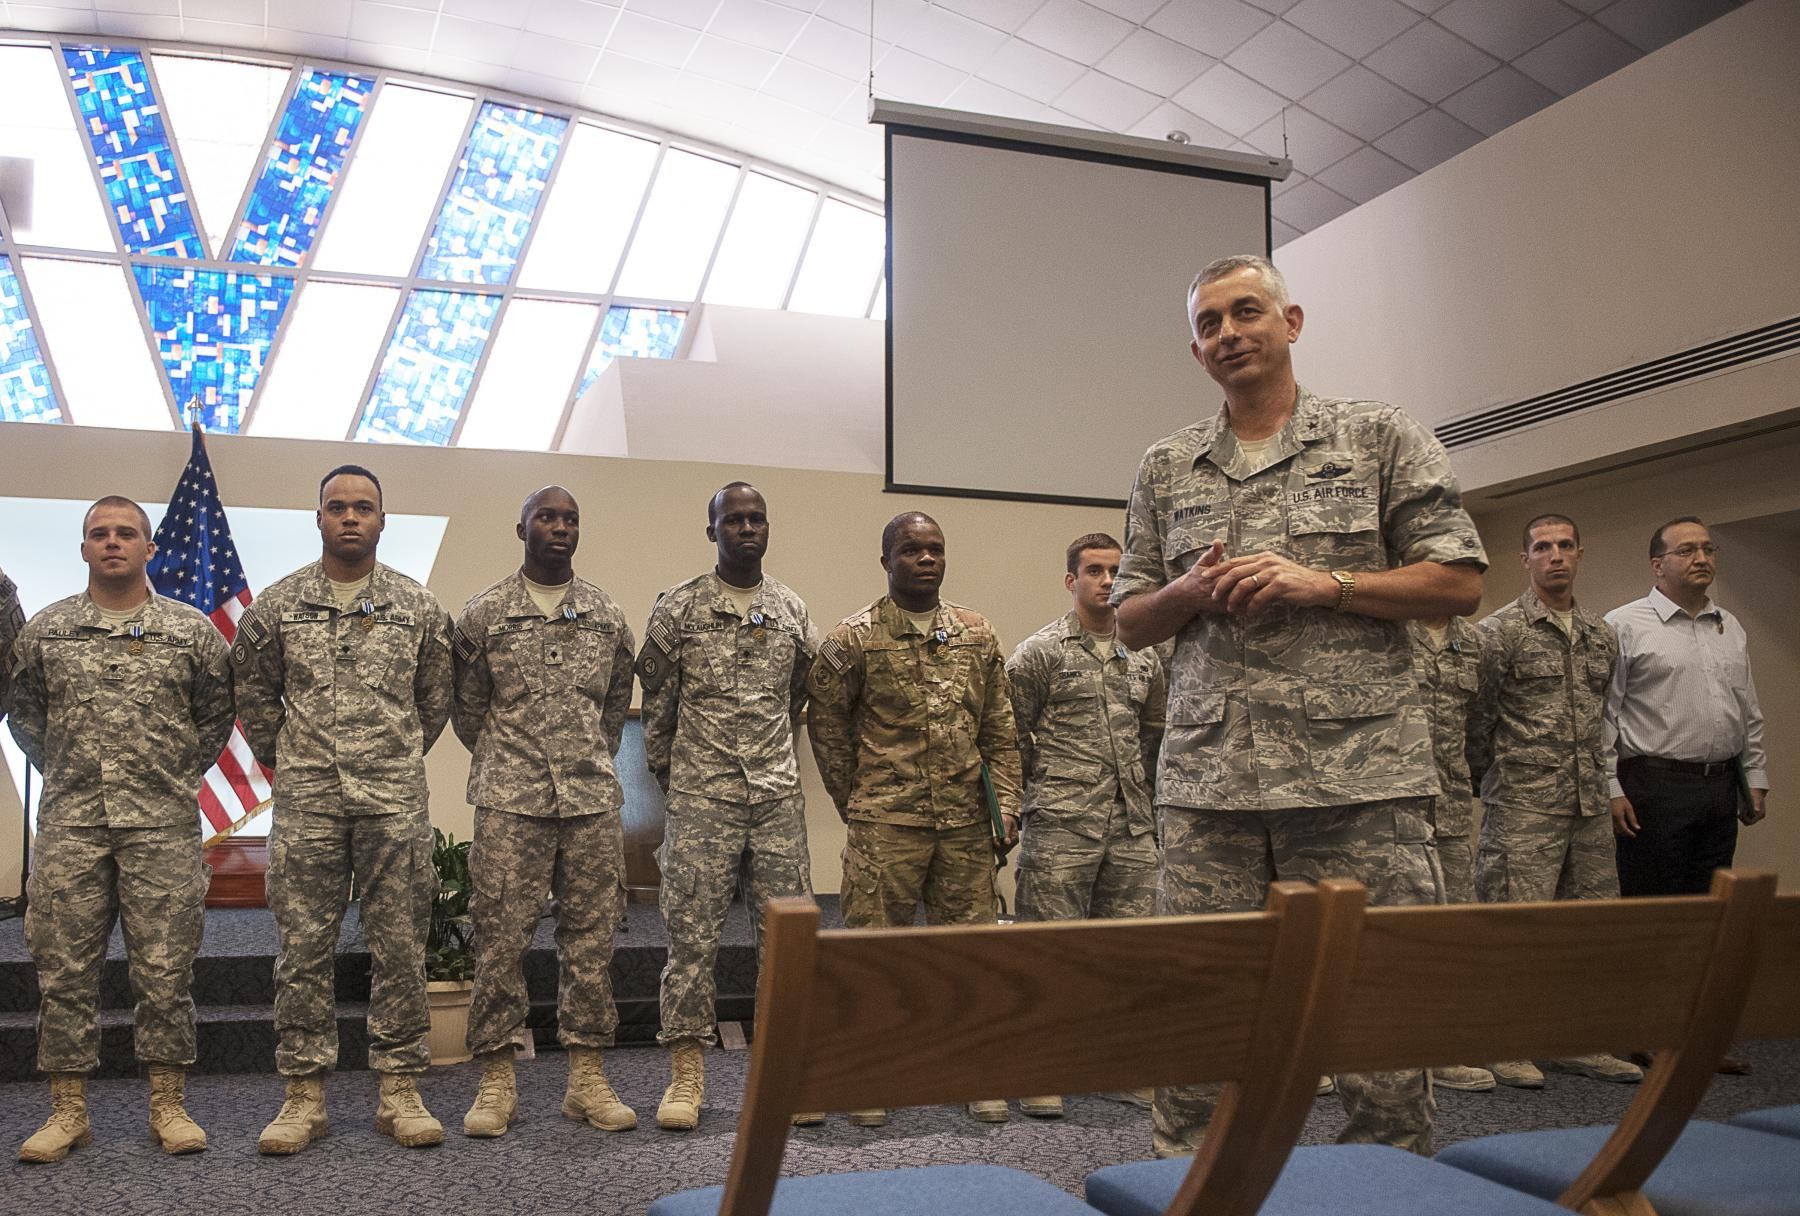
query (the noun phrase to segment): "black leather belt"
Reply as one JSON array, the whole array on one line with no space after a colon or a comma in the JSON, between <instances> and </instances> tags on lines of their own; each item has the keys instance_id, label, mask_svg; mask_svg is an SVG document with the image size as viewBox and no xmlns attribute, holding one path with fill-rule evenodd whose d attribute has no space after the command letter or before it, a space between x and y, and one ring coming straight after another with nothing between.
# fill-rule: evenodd
<instances>
[{"instance_id":1,"label":"black leather belt","mask_svg":"<svg viewBox=\"0 0 1800 1216\"><path fill-rule=\"evenodd\" d=\"M1651 756L1627 757L1622 763L1636 764L1650 768L1709 778L1720 776L1733 772L1737 763L1737 758L1713 762L1694 762Z\"/></svg>"}]
</instances>

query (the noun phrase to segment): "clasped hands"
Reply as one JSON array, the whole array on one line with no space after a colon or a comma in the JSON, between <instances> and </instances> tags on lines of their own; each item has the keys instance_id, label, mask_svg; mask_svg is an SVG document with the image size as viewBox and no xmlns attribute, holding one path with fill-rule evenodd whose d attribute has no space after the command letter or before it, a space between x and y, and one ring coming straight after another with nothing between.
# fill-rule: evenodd
<instances>
[{"instance_id":1,"label":"clasped hands","mask_svg":"<svg viewBox=\"0 0 1800 1216\"><path fill-rule=\"evenodd\" d=\"M1180 577L1194 609L1244 618L1258 617L1280 604L1291 608L1335 606L1340 593L1338 582L1327 572L1304 567L1283 556L1266 551L1230 558L1224 556L1224 541L1215 539L1196 564Z\"/></svg>"}]
</instances>

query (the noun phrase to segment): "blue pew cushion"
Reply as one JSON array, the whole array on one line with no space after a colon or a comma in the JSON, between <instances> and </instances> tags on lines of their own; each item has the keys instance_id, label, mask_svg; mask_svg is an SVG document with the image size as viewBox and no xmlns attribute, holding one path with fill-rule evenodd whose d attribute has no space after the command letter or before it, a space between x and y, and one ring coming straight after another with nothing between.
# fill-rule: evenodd
<instances>
[{"instance_id":1,"label":"blue pew cushion","mask_svg":"<svg viewBox=\"0 0 1800 1216\"><path fill-rule=\"evenodd\" d=\"M1397 1149L1366 1145L1335 1145L1296 1149L1259 1212L1262 1216L1445 1216L1448 1212L1476 1216L1570 1216L1566 1209ZM1107 1167L1086 1178L1087 1201L1108 1216L1160 1216L1174 1197L1190 1162L1180 1158Z\"/></svg>"},{"instance_id":2,"label":"blue pew cushion","mask_svg":"<svg viewBox=\"0 0 1800 1216\"><path fill-rule=\"evenodd\" d=\"M1800 1216L1800 1141L1738 1127L1697 1121L1690 1123L1646 1183L1642 1192L1661 1216ZM1575 1180L1611 1134L1611 1126L1495 1135L1460 1142L1444 1148L1435 1160L1535 1195L1553 1199Z\"/></svg>"},{"instance_id":3,"label":"blue pew cushion","mask_svg":"<svg viewBox=\"0 0 1800 1216\"><path fill-rule=\"evenodd\" d=\"M818 1175L780 1179L769 1211L772 1216L844 1216L874 1212L885 1216L952 1216L963 1212L978 1216L1095 1216L1094 1209L1064 1191L1029 1173L1000 1166L973 1165L928 1167ZM724 1189L718 1186L668 1195L653 1202L647 1216L716 1216Z\"/></svg>"},{"instance_id":4,"label":"blue pew cushion","mask_svg":"<svg viewBox=\"0 0 1800 1216\"><path fill-rule=\"evenodd\" d=\"M1764 1132L1800 1139L1800 1104L1745 1112L1731 1119L1730 1124Z\"/></svg>"}]
</instances>

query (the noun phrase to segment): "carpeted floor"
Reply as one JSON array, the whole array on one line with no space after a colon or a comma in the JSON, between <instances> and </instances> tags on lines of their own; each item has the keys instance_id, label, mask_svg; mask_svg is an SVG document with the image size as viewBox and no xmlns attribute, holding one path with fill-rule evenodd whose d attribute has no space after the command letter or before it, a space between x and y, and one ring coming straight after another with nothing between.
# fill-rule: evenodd
<instances>
[{"instance_id":1,"label":"carpeted floor","mask_svg":"<svg viewBox=\"0 0 1800 1216\"><path fill-rule=\"evenodd\" d=\"M282 1087L274 1076L200 1076L190 1083L190 1110L209 1132L212 1147L203 1154L170 1159L153 1147L144 1126L147 1086L142 1080L105 1080L89 1086L96 1142L55 1166L23 1166L9 1159L47 1112L47 1092L41 1082L0 1085L0 1149L9 1160L0 1189L0 1216L134 1216L448 1211L493 1216L503 1213L602 1215L639 1213L661 1193L723 1181L749 1056L742 1052L708 1052L708 1103L698 1132L674 1135L654 1128L653 1111L666 1079L666 1057L655 1048L625 1048L608 1054L608 1072L623 1097L638 1110L642 1126L632 1133L606 1134L559 1117L565 1058L553 1052L520 1064L521 1118L505 1138L481 1141L463 1138L459 1124L477 1079L473 1063L435 1070L425 1078L422 1092L450 1133L441 1149L405 1150L371 1131L376 1079L366 1072L336 1074L327 1087L333 1134L296 1158L262 1158L254 1138L279 1107ZM791 1174L934 1163L986 1162L1024 1167L1079 1195L1082 1178L1095 1167L1148 1156L1148 1112L1097 1097L1071 1099L1068 1118L1050 1123L1015 1118L1008 1125L978 1125L957 1108L900 1110L885 1130L855 1129L835 1115L823 1128L795 1130L784 1167ZM1502 1090L1476 1095L1439 1091L1439 1144L1493 1132L1610 1121L1623 1111L1634 1089L1553 1073L1545 1091ZM1754 1075L1716 1078L1700 1117L1722 1118L1746 1109L1800 1101L1800 1041L1740 1045ZM1307 1124L1306 1143L1329 1142L1343 1121L1336 1097L1324 1097Z\"/></svg>"}]
</instances>

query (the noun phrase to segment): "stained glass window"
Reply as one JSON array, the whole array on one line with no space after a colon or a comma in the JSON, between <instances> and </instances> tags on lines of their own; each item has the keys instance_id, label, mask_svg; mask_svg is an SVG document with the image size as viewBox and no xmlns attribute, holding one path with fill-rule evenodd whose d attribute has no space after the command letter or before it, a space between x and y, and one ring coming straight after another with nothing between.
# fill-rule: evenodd
<instances>
[{"instance_id":1,"label":"stained glass window","mask_svg":"<svg viewBox=\"0 0 1800 1216\"><path fill-rule=\"evenodd\" d=\"M353 151L338 200L313 256L313 269L393 276L410 276L419 248L468 123L472 104L469 98L384 82Z\"/></svg>"},{"instance_id":2,"label":"stained glass window","mask_svg":"<svg viewBox=\"0 0 1800 1216\"><path fill-rule=\"evenodd\" d=\"M598 306L514 298L508 305L458 439L457 446L549 450L599 315Z\"/></svg>"},{"instance_id":3,"label":"stained glass window","mask_svg":"<svg viewBox=\"0 0 1800 1216\"><path fill-rule=\"evenodd\" d=\"M309 69L304 72L286 108L248 200L229 260L275 266L298 267L312 247L350 146L364 115L374 78Z\"/></svg>"},{"instance_id":4,"label":"stained glass window","mask_svg":"<svg viewBox=\"0 0 1800 1216\"><path fill-rule=\"evenodd\" d=\"M112 212L126 248L133 253L198 259L208 256L176 167L174 152L142 55L135 50L68 45L63 53L82 121Z\"/></svg>"},{"instance_id":5,"label":"stained glass window","mask_svg":"<svg viewBox=\"0 0 1800 1216\"><path fill-rule=\"evenodd\" d=\"M293 301L289 318L246 429L251 435L340 440L346 438L386 335L400 294L398 288L342 284L313 280Z\"/></svg>"},{"instance_id":6,"label":"stained glass window","mask_svg":"<svg viewBox=\"0 0 1800 1216\"><path fill-rule=\"evenodd\" d=\"M442 291L413 291L386 352L356 437L360 440L440 445L448 445L472 383L475 369L489 339L500 302L499 296Z\"/></svg>"},{"instance_id":7,"label":"stained glass window","mask_svg":"<svg viewBox=\"0 0 1800 1216\"><path fill-rule=\"evenodd\" d=\"M152 359L127 272L116 263L95 263L25 257L16 268L30 293L42 328L42 343L56 369L69 421L81 425L168 430L175 422Z\"/></svg>"},{"instance_id":8,"label":"stained glass window","mask_svg":"<svg viewBox=\"0 0 1800 1216\"><path fill-rule=\"evenodd\" d=\"M510 280L569 123L565 118L489 101L482 106L421 263L419 278L471 283L504 284Z\"/></svg>"},{"instance_id":9,"label":"stained glass window","mask_svg":"<svg viewBox=\"0 0 1800 1216\"><path fill-rule=\"evenodd\" d=\"M698 154L671 149L664 157L619 279L618 292L624 296L675 300L692 299L698 289L726 212L738 171L736 167Z\"/></svg>"},{"instance_id":10,"label":"stained glass window","mask_svg":"<svg viewBox=\"0 0 1800 1216\"><path fill-rule=\"evenodd\" d=\"M235 433L254 393L280 322L294 291L294 280L285 276L139 264L132 266L174 399L180 407L197 398L201 405L203 422L210 431Z\"/></svg>"},{"instance_id":11,"label":"stained glass window","mask_svg":"<svg viewBox=\"0 0 1800 1216\"><path fill-rule=\"evenodd\" d=\"M20 164L8 167L7 221L12 239L23 243L110 252L116 248L113 231L95 184L88 146L77 129L62 78L63 66L54 54L46 48L0 46L0 156L29 164L29 180L18 176Z\"/></svg>"},{"instance_id":12,"label":"stained glass window","mask_svg":"<svg viewBox=\"0 0 1800 1216\"><path fill-rule=\"evenodd\" d=\"M599 375L619 356L665 359L673 358L679 343L686 315L683 311L635 307L616 306L609 309L582 380L578 395L585 395Z\"/></svg>"},{"instance_id":13,"label":"stained glass window","mask_svg":"<svg viewBox=\"0 0 1800 1216\"><path fill-rule=\"evenodd\" d=\"M216 59L154 53L151 57L159 99L177 150L191 205L195 206L213 257L229 247L235 220L245 189L265 151L271 123L288 90L292 69Z\"/></svg>"},{"instance_id":14,"label":"stained glass window","mask_svg":"<svg viewBox=\"0 0 1800 1216\"><path fill-rule=\"evenodd\" d=\"M62 418L37 338L26 308L22 288L9 257L0 254L0 421L60 423Z\"/></svg>"},{"instance_id":15,"label":"stained glass window","mask_svg":"<svg viewBox=\"0 0 1800 1216\"><path fill-rule=\"evenodd\" d=\"M785 296L812 216L817 194L759 173L748 173L731 214L726 233L706 285L704 299L709 303L779 309Z\"/></svg>"},{"instance_id":16,"label":"stained glass window","mask_svg":"<svg viewBox=\"0 0 1800 1216\"><path fill-rule=\"evenodd\" d=\"M517 282L521 288L546 288L603 294L609 291L656 161L657 143L579 122L568 138L557 177L535 225L536 231Z\"/></svg>"}]
</instances>

